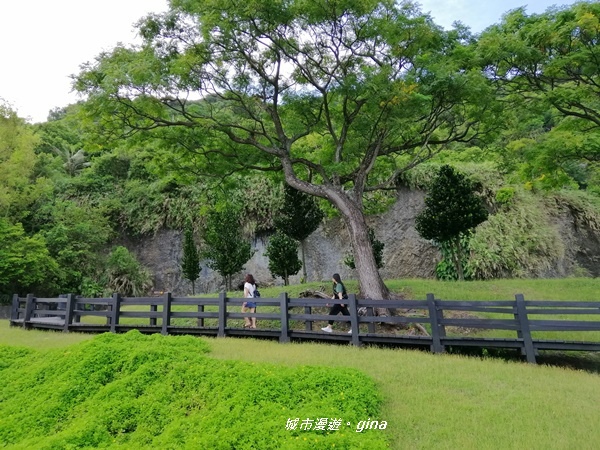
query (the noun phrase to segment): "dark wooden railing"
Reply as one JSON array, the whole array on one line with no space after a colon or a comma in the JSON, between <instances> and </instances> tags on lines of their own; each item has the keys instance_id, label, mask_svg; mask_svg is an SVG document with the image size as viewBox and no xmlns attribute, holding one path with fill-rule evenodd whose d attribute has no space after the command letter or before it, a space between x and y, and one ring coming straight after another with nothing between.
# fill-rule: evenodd
<instances>
[{"instance_id":1,"label":"dark wooden railing","mask_svg":"<svg viewBox=\"0 0 600 450\"><path fill-rule=\"evenodd\" d=\"M240 308L245 298L227 298L223 292L216 298L173 297L169 292L161 297L125 297L115 294L109 298L80 298L70 294L59 298L38 298L31 294L24 298L14 295L10 322L12 326L86 332L123 332L133 329L146 333L211 335L216 336L249 336L277 339L283 343L294 340L346 341L358 346L364 344L380 344L429 348L433 353L442 353L448 347L511 348L520 350L528 362L535 363L539 350L600 351L600 340L597 333L594 340L553 339L566 332L588 332L600 331L600 302L562 301L526 301L520 293L511 301L448 301L436 299L433 294L428 294L426 300L357 300L353 294L347 299L350 316L331 316L326 313L329 300L310 298L289 298L285 292L277 298L257 298L258 311L265 309L269 312L241 313ZM429 330L430 336L380 331L384 326L419 324ZM347 324L342 331L329 334L320 330L327 320ZM259 329L244 329L242 319L253 315L259 322ZM388 317L375 316L374 311L379 308L393 308L400 314ZM499 330L494 338L477 336L478 330ZM551 332L552 339L539 337L540 332ZM576 320L562 318L576 315Z\"/></svg>"}]
</instances>

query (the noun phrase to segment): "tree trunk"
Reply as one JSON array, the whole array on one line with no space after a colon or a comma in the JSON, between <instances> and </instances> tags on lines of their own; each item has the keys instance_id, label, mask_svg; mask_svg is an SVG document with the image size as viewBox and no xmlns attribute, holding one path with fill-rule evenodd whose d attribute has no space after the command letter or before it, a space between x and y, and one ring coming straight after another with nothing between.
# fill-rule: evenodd
<instances>
[{"instance_id":1,"label":"tree trunk","mask_svg":"<svg viewBox=\"0 0 600 450\"><path fill-rule=\"evenodd\" d=\"M305 240L301 240L301 256L302 260L303 276L303 281L305 284L308 280L307 275L306 263L305 258Z\"/></svg>"},{"instance_id":2,"label":"tree trunk","mask_svg":"<svg viewBox=\"0 0 600 450\"><path fill-rule=\"evenodd\" d=\"M458 236L455 241L456 250L455 255L455 263L457 271L458 279L460 281L464 281L464 275L462 263L462 249L461 240L460 236Z\"/></svg>"},{"instance_id":3,"label":"tree trunk","mask_svg":"<svg viewBox=\"0 0 600 450\"><path fill-rule=\"evenodd\" d=\"M389 299L389 290L385 285L379 273L377 266L368 232L369 230L364 213L360 205L343 192L339 193L336 190L335 195L330 195L329 199L340 212L346 224L351 242L353 251L360 289L361 297L377 300ZM386 309L377 309L377 315L387 315Z\"/></svg>"},{"instance_id":4,"label":"tree trunk","mask_svg":"<svg viewBox=\"0 0 600 450\"><path fill-rule=\"evenodd\" d=\"M389 298L389 290L385 285L379 273L368 234L368 226L362 211L354 211L349 215L344 217L350 236L355 261L355 265L359 280L361 294L364 298L377 299L381 300Z\"/></svg>"},{"instance_id":5,"label":"tree trunk","mask_svg":"<svg viewBox=\"0 0 600 450\"><path fill-rule=\"evenodd\" d=\"M282 160L287 184L303 192L327 199L340 213L344 220L348 229L355 259L355 263L360 289L360 294L365 298L376 300L389 299L389 290L385 285L379 273L373 252L372 245L368 235L368 227L362 207L362 195L344 189L333 185L323 185L317 186L300 180L295 176L291 162L284 158ZM386 310L382 309L376 312L380 315L387 315Z\"/></svg>"}]
</instances>

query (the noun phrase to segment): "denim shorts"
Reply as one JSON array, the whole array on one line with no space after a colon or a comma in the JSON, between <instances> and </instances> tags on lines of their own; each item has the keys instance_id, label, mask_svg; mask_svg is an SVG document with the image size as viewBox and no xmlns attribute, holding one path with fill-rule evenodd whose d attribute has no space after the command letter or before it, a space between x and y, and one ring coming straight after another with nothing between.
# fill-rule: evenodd
<instances>
[{"instance_id":1,"label":"denim shorts","mask_svg":"<svg viewBox=\"0 0 600 450\"><path fill-rule=\"evenodd\" d=\"M256 304L255 302L247 301L245 306L248 308L256 308Z\"/></svg>"}]
</instances>

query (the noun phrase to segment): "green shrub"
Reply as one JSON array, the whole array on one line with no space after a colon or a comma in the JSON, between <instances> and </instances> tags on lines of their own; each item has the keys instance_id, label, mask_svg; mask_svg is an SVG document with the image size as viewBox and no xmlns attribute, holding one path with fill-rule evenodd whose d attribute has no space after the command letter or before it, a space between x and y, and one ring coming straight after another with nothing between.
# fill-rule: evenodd
<instances>
[{"instance_id":1,"label":"green shrub","mask_svg":"<svg viewBox=\"0 0 600 450\"><path fill-rule=\"evenodd\" d=\"M205 340L187 336L147 336L135 331L121 335L105 334L68 348L41 353L0 347L0 417L0 441L12 448L63 449L68 448L209 448L238 449L387 448L383 432L379 430L354 431L359 421L378 417L381 399L372 380L353 368L289 367L212 359L207 354L208 348ZM287 419L323 418L340 418L343 422L338 431L322 431L286 429Z\"/></svg>"},{"instance_id":2,"label":"green shrub","mask_svg":"<svg viewBox=\"0 0 600 450\"><path fill-rule=\"evenodd\" d=\"M108 290L107 294L114 292L118 292L124 296L142 296L149 290L152 285L152 276L148 269L139 263L135 257L124 246L117 246L111 252L106 261L106 267L103 275L106 279L105 284Z\"/></svg>"},{"instance_id":3,"label":"green shrub","mask_svg":"<svg viewBox=\"0 0 600 450\"><path fill-rule=\"evenodd\" d=\"M497 190L496 194L495 199L498 204L503 205L507 204L511 202L515 195L515 189L511 187L505 187Z\"/></svg>"}]
</instances>

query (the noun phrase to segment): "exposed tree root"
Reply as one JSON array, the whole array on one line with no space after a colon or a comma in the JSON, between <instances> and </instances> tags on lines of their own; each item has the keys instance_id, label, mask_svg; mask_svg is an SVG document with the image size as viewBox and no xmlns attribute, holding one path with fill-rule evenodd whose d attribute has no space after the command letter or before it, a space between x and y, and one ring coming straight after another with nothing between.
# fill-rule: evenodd
<instances>
[{"instance_id":1,"label":"exposed tree root","mask_svg":"<svg viewBox=\"0 0 600 450\"><path fill-rule=\"evenodd\" d=\"M429 336L428 332L420 323L409 323L404 326L392 325L383 322L379 322L380 326L391 331L400 328L408 330L413 334ZM374 308L374 314L378 317L387 317L400 315L407 316L413 315L410 310L399 310L396 308ZM323 286L321 290L310 290L304 291L299 294L299 298L316 298L329 299L332 297L324 292L325 288ZM358 310L358 316L366 316L368 312L366 307L360 307ZM404 297L398 294L393 294L391 299L396 300L402 300ZM421 314L413 314L417 316Z\"/></svg>"}]
</instances>

